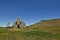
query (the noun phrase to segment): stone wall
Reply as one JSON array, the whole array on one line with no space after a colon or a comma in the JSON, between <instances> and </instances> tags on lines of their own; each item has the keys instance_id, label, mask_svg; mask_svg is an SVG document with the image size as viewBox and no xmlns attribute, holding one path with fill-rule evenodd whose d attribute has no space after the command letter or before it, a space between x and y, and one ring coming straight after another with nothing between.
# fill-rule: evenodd
<instances>
[{"instance_id":1,"label":"stone wall","mask_svg":"<svg viewBox=\"0 0 60 40\"><path fill-rule=\"evenodd\" d=\"M14 28L27 28L25 26L26 24L19 19L21 18L16 18L18 19L14 22L13 27Z\"/></svg>"}]
</instances>

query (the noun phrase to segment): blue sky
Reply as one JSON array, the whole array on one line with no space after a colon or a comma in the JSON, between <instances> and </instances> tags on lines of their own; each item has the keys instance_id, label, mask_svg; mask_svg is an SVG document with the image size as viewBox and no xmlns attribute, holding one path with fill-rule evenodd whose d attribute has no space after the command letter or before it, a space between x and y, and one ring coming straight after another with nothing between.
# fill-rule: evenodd
<instances>
[{"instance_id":1,"label":"blue sky","mask_svg":"<svg viewBox=\"0 0 60 40\"><path fill-rule=\"evenodd\" d=\"M14 21L15 21L18 16L20 16L21 20L25 22L27 26L28 25L33 24L42 20L52 19L56 18L60 18L60 0L0 0L0 25L5 26L8 24L6 23L10 23L10 25L12 25Z\"/></svg>"}]
</instances>

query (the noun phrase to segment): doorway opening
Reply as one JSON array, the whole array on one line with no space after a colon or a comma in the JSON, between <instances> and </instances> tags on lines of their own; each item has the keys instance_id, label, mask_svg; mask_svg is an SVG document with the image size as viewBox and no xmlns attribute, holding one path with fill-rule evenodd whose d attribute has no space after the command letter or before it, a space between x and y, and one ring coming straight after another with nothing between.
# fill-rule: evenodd
<instances>
[{"instance_id":1,"label":"doorway opening","mask_svg":"<svg viewBox=\"0 0 60 40\"><path fill-rule=\"evenodd\" d=\"M19 24L18 23L18 28L20 28Z\"/></svg>"}]
</instances>

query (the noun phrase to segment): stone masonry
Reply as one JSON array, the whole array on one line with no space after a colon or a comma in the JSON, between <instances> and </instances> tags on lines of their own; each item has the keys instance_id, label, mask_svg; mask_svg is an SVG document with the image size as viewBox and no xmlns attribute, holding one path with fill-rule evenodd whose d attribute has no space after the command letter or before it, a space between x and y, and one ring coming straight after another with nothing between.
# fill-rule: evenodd
<instances>
[{"instance_id":1,"label":"stone masonry","mask_svg":"<svg viewBox=\"0 0 60 40\"><path fill-rule=\"evenodd\" d=\"M13 27L14 28L26 28L25 25L26 24L22 21L21 21L19 17L18 17L16 21L14 22Z\"/></svg>"}]
</instances>

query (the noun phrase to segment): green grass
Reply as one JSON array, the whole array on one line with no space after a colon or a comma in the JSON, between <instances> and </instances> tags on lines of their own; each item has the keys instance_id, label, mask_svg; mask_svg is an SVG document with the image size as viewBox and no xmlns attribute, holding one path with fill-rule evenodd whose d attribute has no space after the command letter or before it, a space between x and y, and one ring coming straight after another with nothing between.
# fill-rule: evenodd
<instances>
[{"instance_id":1,"label":"green grass","mask_svg":"<svg viewBox=\"0 0 60 40\"><path fill-rule=\"evenodd\" d=\"M8 28L0 28L0 40L60 40L60 31L59 33L60 28L49 28L49 30L47 30L48 28L49 27L45 28L37 28L33 29L31 28L24 29L20 29Z\"/></svg>"}]
</instances>

